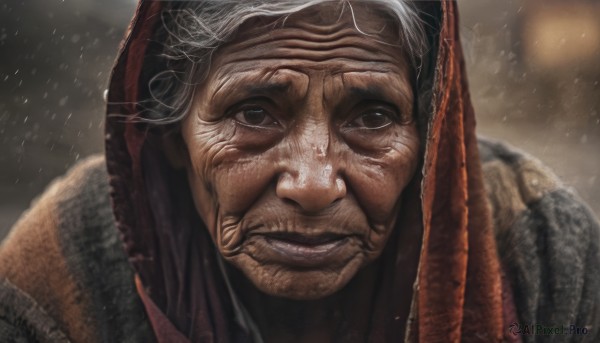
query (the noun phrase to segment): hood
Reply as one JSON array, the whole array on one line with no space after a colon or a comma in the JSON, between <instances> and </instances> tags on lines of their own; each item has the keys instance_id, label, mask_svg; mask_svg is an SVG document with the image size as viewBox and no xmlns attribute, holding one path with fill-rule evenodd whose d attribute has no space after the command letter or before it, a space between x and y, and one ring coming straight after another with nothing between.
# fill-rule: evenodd
<instances>
[{"instance_id":1,"label":"hood","mask_svg":"<svg viewBox=\"0 0 600 343\"><path fill-rule=\"evenodd\" d=\"M397 278L403 273L397 272L394 253L381 257L389 259L382 287L377 297L370 334L370 341L450 342L467 341L497 342L505 340L506 325L503 310L501 271L495 244L490 213L485 194L475 132L475 120L469 94L458 30L457 4L453 1L419 1L418 5L423 14L431 47L428 60L420 77L419 96L430 109L419 120L424 149L420 203L422 228L421 249L410 314L407 320L398 316ZM135 121L141 85L148 82L147 67L152 34L160 24L160 12L167 2L140 1L113 71L109 87L106 126L106 154L114 213L130 263L135 271L137 288L159 342L216 342L249 341L248 333L234 320L233 305L218 265L217 253L208 235L191 229L202 225L193 206L185 174L170 167L160 147L161 136L168 130ZM174 196L174 190L184 190Z\"/></svg>"}]
</instances>

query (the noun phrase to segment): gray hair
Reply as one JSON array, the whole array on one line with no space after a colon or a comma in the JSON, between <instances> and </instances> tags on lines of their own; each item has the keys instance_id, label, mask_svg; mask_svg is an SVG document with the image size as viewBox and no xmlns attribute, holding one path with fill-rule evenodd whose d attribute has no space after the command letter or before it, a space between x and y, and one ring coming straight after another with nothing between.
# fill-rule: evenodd
<instances>
[{"instance_id":1,"label":"gray hair","mask_svg":"<svg viewBox=\"0 0 600 343\"><path fill-rule=\"evenodd\" d=\"M212 56L219 47L233 38L242 24L253 18L262 17L281 18L282 25L288 16L313 6L325 3L338 2L341 8L340 13L348 9L354 19L354 11L351 3L359 1L341 0L205 0L201 1L170 1L170 8L162 12L162 25L154 36L156 55L143 63L151 69L158 69L153 76L149 77L147 89L142 90L142 97L137 104L140 111L138 115L139 120L157 124L169 124L182 120L189 112L196 87L204 78L208 72ZM422 21L413 5L405 0L360 0L369 2L392 17L399 26L399 37L415 69L415 75L419 72L419 61L426 51L427 45ZM360 28L354 20L354 24L357 30L366 35Z\"/></svg>"}]
</instances>

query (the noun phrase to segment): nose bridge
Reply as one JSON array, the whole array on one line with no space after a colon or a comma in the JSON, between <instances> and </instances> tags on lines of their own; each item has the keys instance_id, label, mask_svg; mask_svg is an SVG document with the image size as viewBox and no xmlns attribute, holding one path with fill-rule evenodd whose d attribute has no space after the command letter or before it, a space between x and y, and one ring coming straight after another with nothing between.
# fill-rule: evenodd
<instances>
[{"instance_id":1,"label":"nose bridge","mask_svg":"<svg viewBox=\"0 0 600 343\"><path fill-rule=\"evenodd\" d=\"M296 127L294 137L290 143L290 151L285 162L285 167L279 178L277 186L277 195L281 198L290 200L298 205L304 210L310 212L318 211L327 207L337 200L345 196L346 188L340 176L339 165L335 159L334 152L332 148L332 136L328 122L325 118L312 117Z\"/></svg>"},{"instance_id":2,"label":"nose bridge","mask_svg":"<svg viewBox=\"0 0 600 343\"><path fill-rule=\"evenodd\" d=\"M328 130L322 128L322 124L320 128L310 131L303 134L297 147L298 150L295 158L290 163L290 172L295 176L297 184L315 188L325 188L335 179L336 175L331 158L330 147L331 138Z\"/></svg>"},{"instance_id":3,"label":"nose bridge","mask_svg":"<svg viewBox=\"0 0 600 343\"><path fill-rule=\"evenodd\" d=\"M329 160L330 154L331 143L332 138L329 125L327 118L322 118L318 117L308 119L306 125L299 125L298 139L300 144L299 148L301 149L298 153L308 155L305 157L318 162L325 162Z\"/></svg>"}]
</instances>

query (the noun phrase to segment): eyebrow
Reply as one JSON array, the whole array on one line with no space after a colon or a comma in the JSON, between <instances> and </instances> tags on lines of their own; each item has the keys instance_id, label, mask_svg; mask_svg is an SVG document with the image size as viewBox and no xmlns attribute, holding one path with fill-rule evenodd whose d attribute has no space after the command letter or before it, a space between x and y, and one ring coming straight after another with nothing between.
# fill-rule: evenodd
<instances>
[{"instance_id":1,"label":"eyebrow","mask_svg":"<svg viewBox=\"0 0 600 343\"><path fill-rule=\"evenodd\" d=\"M290 87L290 82L267 82L263 84L253 85L245 85L240 88L245 93L251 95L259 95L267 93L283 93L287 92Z\"/></svg>"},{"instance_id":2,"label":"eyebrow","mask_svg":"<svg viewBox=\"0 0 600 343\"><path fill-rule=\"evenodd\" d=\"M412 112L408 112L406 106L412 105L405 102L408 101L407 94L401 92L396 95L400 97L398 99L388 91L387 92L385 88L379 85L371 84L364 87L360 87L354 86L349 88L349 96L355 99L360 99L381 101L386 102L393 106L398 110L400 114L404 115L408 115L412 116Z\"/></svg>"},{"instance_id":3,"label":"eyebrow","mask_svg":"<svg viewBox=\"0 0 600 343\"><path fill-rule=\"evenodd\" d=\"M262 80L247 72L242 72L237 78L235 74L228 74L226 78L218 78L216 82L216 86L213 90L211 97L213 99L216 97L223 97L228 98L232 96L232 93L243 94L246 96L257 96L272 93L284 93L288 91L291 85L291 82L287 81Z\"/></svg>"},{"instance_id":4,"label":"eyebrow","mask_svg":"<svg viewBox=\"0 0 600 343\"><path fill-rule=\"evenodd\" d=\"M403 104L397 102L398 100L383 88L377 85L369 85L365 87L351 87L349 90L349 95L354 99L359 99L381 101L386 102L401 110L404 108ZM402 100L406 100L406 94L400 94Z\"/></svg>"},{"instance_id":5,"label":"eyebrow","mask_svg":"<svg viewBox=\"0 0 600 343\"><path fill-rule=\"evenodd\" d=\"M351 87L349 91L352 96L354 97L372 99L381 99L385 100L388 99L384 90L378 86L370 85L365 88L357 87Z\"/></svg>"},{"instance_id":6,"label":"eyebrow","mask_svg":"<svg viewBox=\"0 0 600 343\"><path fill-rule=\"evenodd\" d=\"M357 72L351 71L342 74L343 83L348 86L347 91L348 96L358 99L368 99L385 101L396 106L401 109L413 102L411 89L405 87L406 83L403 77L397 73L381 72L369 70L365 74L359 71Z\"/></svg>"}]
</instances>

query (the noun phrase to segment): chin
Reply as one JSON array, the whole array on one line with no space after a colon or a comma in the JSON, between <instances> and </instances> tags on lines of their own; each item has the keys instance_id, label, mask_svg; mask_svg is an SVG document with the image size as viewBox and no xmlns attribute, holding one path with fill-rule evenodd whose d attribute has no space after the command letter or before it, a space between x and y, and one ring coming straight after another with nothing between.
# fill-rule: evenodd
<instances>
[{"instance_id":1,"label":"chin","mask_svg":"<svg viewBox=\"0 0 600 343\"><path fill-rule=\"evenodd\" d=\"M246 276L247 279L259 290L271 296L285 298L293 300L318 300L334 294L344 288L363 266L363 260L357 257L350 260L345 265L338 268L331 268L331 266L320 268L296 268L288 266L275 264L263 264L246 255L242 255L234 258L229 261Z\"/></svg>"}]
</instances>

